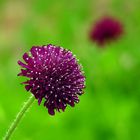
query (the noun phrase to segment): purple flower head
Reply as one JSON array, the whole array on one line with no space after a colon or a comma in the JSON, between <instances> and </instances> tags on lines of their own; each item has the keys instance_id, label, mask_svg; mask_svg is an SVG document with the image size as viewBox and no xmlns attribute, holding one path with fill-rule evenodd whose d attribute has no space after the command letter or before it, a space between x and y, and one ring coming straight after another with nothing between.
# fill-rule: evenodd
<instances>
[{"instance_id":1,"label":"purple flower head","mask_svg":"<svg viewBox=\"0 0 140 140\"><path fill-rule=\"evenodd\" d=\"M117 19L110 17L107 16L100 19L100 20L95 23L95 26L94 24L91 30L90 35L91 40L96 42L98 45L102 46L111 41L118 39L123 33L123 27L121 23Z\"/></svg>"},{"instance_id":2,"label":"purple flower head","mask_svg":"<svg viewBox=\"0 0 140 140\"><path fill-rule=\"evenodd\" d=\"M72 108L75 104L79 102L79 100L78 95L79 95L83 94L83 90L85 87L85 83L84 85L85 78L81 69L81 66L78 64L76 59L74 55L69 51L63 48L54 46L52 45L48 45L46 46L40 46L42 47L34 46L32 47L29 53L24 53L23 58L25 62L25 63L18 61L18 64L23 67L18 75L19 76L24 76L28 78L29 79L25 82L22 83L26 85L25 86L26 90L31 92L35 97L38 101L39 106L43 98L44 100L45 98L44 106L47 108L50 115L54 115L55 113L54 109L55 110L60 111L60 110L64 111L68 103Z\"/></svg>"}]
</instances>

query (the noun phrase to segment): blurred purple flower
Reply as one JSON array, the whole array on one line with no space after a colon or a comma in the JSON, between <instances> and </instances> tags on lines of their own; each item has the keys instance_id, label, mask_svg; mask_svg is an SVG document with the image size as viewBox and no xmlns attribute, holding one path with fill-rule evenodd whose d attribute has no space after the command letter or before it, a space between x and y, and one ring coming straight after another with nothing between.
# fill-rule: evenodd
<instances>
[{"instance_id":1,"label":"blurred purple flower","mask_svg":"<svg viewBox=\"0 0 140 140\"><path fill-rule=\"evenodd\" d=\"M38 99L39 106L43 98L44 100L45 98L44 106L48 108L48 111L50 115L54 115L55 111L54 110L60 111L60 108L63 112L68 104L73 107L75 104L79 102L79 100L78 95L79 95L83 94L83 90L85 87L85 78L81 69L81 66L78 64L76 59L71 52L63 48L54 46L52 45L48 45L46 46L39 47L37 46L33 46L30 51L29 53L24 53L23 58L26 63L23 63L20 61L17 63L25 69L21 69L21 73L18 74L18 76L24 76L29 78L30 79L25 82L22 83L26 85L25 87L27 91L31 91L31 93L36 97L34 98Z\"/></svg>"},{"instance_id":2,"label":"blurred purple flower","mask_svg":"<svg viewBox=\"0 0 140 140\"><path fill-rule=\"evenodd\" d=\"M93 25L90 33L90 38L91 40L96 42L98 45L102 46L111 41L113 41L119 38L123 33L123 27L121 23L121 22L116 19L115 18L106 16L106 17L101 18L100 20L95 23L95 25Z\"/></svg>"}]
</instances>

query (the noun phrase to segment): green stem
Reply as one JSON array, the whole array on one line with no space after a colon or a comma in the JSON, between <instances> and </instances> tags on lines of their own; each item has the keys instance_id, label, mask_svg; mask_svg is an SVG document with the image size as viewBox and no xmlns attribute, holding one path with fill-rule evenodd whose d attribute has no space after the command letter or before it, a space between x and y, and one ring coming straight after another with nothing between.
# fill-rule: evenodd
<instances>
[{"instance_id":1,"label":"green stem","mask_svg":"<svg viewBox=\"0 0 140 140\"><path fill-rule=\"evenodd\" d=\"M25 101L25 103L17 115L15 119L11 125L6 133L5 138L4 136L3 140L9 140L12 134L18 125L24 115L29 108L32 104L35 99L35 98L32 94L31 96L27 101L26 103Z\"/></svg>"}]
</instances>

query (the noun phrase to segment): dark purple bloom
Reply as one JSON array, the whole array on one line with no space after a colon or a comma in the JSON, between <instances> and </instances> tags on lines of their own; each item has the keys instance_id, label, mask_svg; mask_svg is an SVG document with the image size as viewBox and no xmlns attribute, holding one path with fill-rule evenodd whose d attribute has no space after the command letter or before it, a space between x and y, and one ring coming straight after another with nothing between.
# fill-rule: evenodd
<instances>
[{"instance_id":1,"label":"dark purple bloom","mask_svg":"<svg viewBox=\"0 0 140 140\"><path fill-rule=\"evenodd\" d=\"M21 68L21 73L17 74L20 76L24 76L29 78L26 82L22 82L27 86L25 86L26 90L31 92L35 97L38 101L39 106L43 98L44 100L45 98L44 106L48 108L48 110L49 114L54 115L55 113L55 109L59 111L61 110L64 111L68 103L72 108L75 104L79 102L79 100L78 95L79 95L83 94L83 90L85 86L84 82L85 78L81 69L81 66L78 64L76 59L71 52L63 48L54 46L52 45L49 45L40 47L34 45L31 49L29 53L24 53L23 58L26 63L22 63L21 61L18 61L18 64L24 68L22 70Z\"/></svg>"},{"instance_id":2,"label":"dark purple bloom","mask_svg":"<svg viewBox=\"0 0 140 140\"><path fill-rule=\"evenodd\" d=\"M109 42L117 39L123 34L123 27L121 23L117 19L110 17L106 17L108 16L101 18L100 20L95 23L95 26L94 24L91 30L90 35L91 40L96 42L98 44L102 46L103 45L104 45Z\"/></svg>"}]
</instances>

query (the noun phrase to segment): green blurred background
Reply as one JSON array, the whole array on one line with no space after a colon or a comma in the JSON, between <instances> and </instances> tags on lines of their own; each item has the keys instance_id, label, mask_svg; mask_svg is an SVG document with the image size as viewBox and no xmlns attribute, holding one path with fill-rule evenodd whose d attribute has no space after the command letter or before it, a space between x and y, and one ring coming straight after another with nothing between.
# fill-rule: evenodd
<instances>
[{"instance_id":1,"label":"green blurred background","mask_svg":"<svg viewBox=\"0 0 140 140\"><path fill-rule=\"evenodd\" d=\"M86 77L86 87L85 94L80 97L80 103L74 108L68 107L64 113L58 113L53 117L49 115L42 103L39 107L36 101L30 110L23 119L13 136L12 140L87 140L140 140L140 6L140 0L134 0L60 0L0 0L0 140L3 137L7 129L25 101L30 95L30 93L26 92L23 85L19 84L24 80L20 77L16 77L20 70L20 68L17 64L17 60L21 58L23 53L28 50L34 45L44 45L50 43L62 46L71 50L77 57L83 65ZM118 41L106 46L106 48L99 48L95 43L91 43L88 38L89 30L93 22L104 14L108 14L117 17L122 21L125 27L125 35Z\"/></svg>"}]
</instances>

